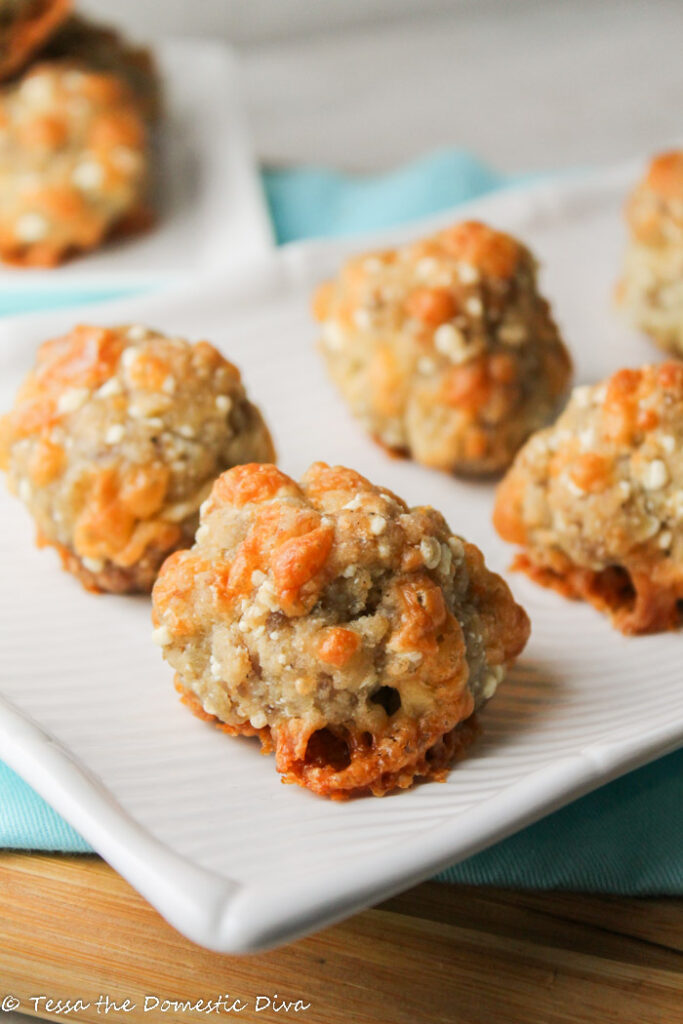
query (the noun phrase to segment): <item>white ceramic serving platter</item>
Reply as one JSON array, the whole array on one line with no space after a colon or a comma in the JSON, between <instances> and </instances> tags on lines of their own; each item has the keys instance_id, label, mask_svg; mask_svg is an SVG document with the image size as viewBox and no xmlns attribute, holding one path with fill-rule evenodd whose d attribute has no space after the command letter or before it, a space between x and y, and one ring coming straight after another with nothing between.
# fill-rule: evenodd
<instances>
[{"instance_id":1,"label":"white ceramic serving platter","mask_svg":"<svg viewBox=\"0 0 683 1024\"><path fill-rule=\"evenodd\" d=\"M34 549L30 520L19 503L2 494L0 506L0 755L27 779L103 856L189 938L217 950L244 952L275 945L331 922L466 857L610 779L678 746L683 739L680 634L624 639L594 609L564 600L516 575L509 580L533 620L533 636L520 663L482 714L483 737L443 784L427 784L388 798L332 803L278 781L272 758L261 757L256 742L232 739L192 717L174 695L171 672L150 639L149 604L145 599L89 595L58 568L55 555ZM297 474L315 459L347 463L415 503L429 503L444 511L452 527L483 547L491 566L504 572L513 554L495 535L490 524L492 486L465 482L388 457L363 435L330 385L314 348L316 332L307 312L312 285L332 272L354 243L324 242L287 248L228 285L216 281L183 293L160 295L83 311L82 317L100 323L142 321L192 338L209 337L242 367L250 390L272 424L284 470ZM621 324L610 307L622 244L620 216L623 194L640 169L631 167L485 198L457 211L486 219L525 238L542 259L542 281L576 357L579 380L593 380L625 364L657 359L659 353ZM74 312L6 321L0 327L0 408L5 406L41 339L71 326ZM413 227L371 239L374 245L420 233Z\"/></svg>"},{"instance_id":2,"label":"white ceramic serving platter","mask_svg":"<svg viewBox=\"0 0 683 1024\"><path fill-rule=\"evenodd\" d=\"M153 196L158 209L158 222L146 233L110 242L101 248L52 269L15 268L0 264L0 294L6 289L97 291L108 289L141 289L187 280L188 276L220 271L262 256L275 243L256 164L254 160L241 99L238 57L228 46L200 40L162 40L153 46L163 81L165 112L154 137L158 173Z\"/></svg>"}]
</instances>

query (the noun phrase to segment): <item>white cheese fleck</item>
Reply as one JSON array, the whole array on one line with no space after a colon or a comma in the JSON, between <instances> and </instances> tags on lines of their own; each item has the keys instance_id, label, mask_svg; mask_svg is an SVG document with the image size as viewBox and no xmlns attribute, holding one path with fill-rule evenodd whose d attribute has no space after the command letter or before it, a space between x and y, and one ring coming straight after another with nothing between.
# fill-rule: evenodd
<instances>
[{"instance_id":1,"label":"white cheese fleck","mask_svg":"<svg viewBox=\"0 0 683 1024\"><path fill-rule=\"evenodd\" d=\"M381 515L376 515L372 517L370 524L370 530L373 535L378 536L386 530L386 520Z\"/></svg>"},{"instance_id":2,"label":"white cheese fleck","mask_svg":"<svg viewBox=\"0 0 683 1024\"><path fill-rule=\"evenodd\" d=\"M153 630L152 639L154 643L160 646L165 646L171 643L173 638L167 626L162 624L162 625Z\"/></svg>"},{"instance_id":3,"label":"white cheese fleck","mask_svg":"<svg viewBox=\"0 0 683 1024\"><path fill-rule=\"evenodd\" d=\"M464 262L458 263L457 270L458 276L461 282L466 285L477 283L480 279L480 275L478 270L474 265Z\"/></svg>"},{"instance_id":4,"label":"white cheese fleck","mask_svg":"<svg viewBox=\"0 0 683 1024\"><path fill-rule=\"evenodd\" d=\"M137 341L145 340L149 336L150 332L144 325L136 324L128 328L127 335L130 340ZM129 350L125 350L124 357Z\"/></svg>"},{"instance_id":5,"label":"white cheese fleck","mask_svg":"<svg viewBox=\"0 0 683 1024\"><path fill-rule=\"evenodd\" d=\"M322 338L323 342L328 349L332 351L339 351L344 347L345 339L345 335L344 331L337 322L333 320L329 320L324 323L322 329Z\"/></svg>"},{"instance_id":6,"label":"white cheese fleck","mask_svg":"<svg viewBox=\"0 0 683 1024\"><path fill-rule=\"evenodd\" d=\"M18 493L19 497L23 502L28 503L31 499L33 492L32 486L26 478L22 478L19 482L18 487Z\"/></svg>"},{"instance_id":7,"label":"white cheese fleck","mask_svg":"<svg viewBox=\"0 0 683 1024\"><path fill-rule=\"evenodd\" d=\"M80 189L84 191L96 190L102 186L104 179L104 170L101 164L94 160L84 160L77 164L72 173L71 178L73 183Z\"/></svg>"},{"instance_id":8,"label":"white cheese fleck","mask_svg":"<svg viewBox=\"0 0 683 1024\"><path fill-rule=\"evenodd\" d=\"M91 572L96 573L100 572L104 567L104 562L100 559L86 557L82 557L82 562L84 567Z\"/></svg>"},{"instance_id":9,"label":"white cheese fleck","mask_svg":"<svg viewBox=\"0 0 683 1024\"><path fill-rule=\"evenodd\" d=\"M464 307L466 312L473 317L478 317L482 315L483 311L483 304L481 299L477 296L470 296L465 302Z\"/></svg>"},{"instance_id":10,"label":"white cheese fleck","mask_svg":"<svg viewBox=\"0 0 683 1024\"><path fill-rule=\"evenodd\" d=\"M420 280L427 281L431 280L439 270L440 264L434 257L424 257L419 260L415 266L415 271L416 275Z\"/></svg>"},{"instance_id":11,"label":"white cheese fleck","mask_svg":"<svg viewBox=\"0 0 683 1024\"><path fill-rule=\"evenodd\" d=\"M113 396L118 394L122 391L122 387L119 381L116 377L112 377L103 384L101 386L97 391L97 395L104 398Z\"/></svg>"},{"instance_id":12,"label":"white cheese fleck","mask_svg":"<svg viewBox=\"0 0 683 1024\"><path fill-rule=\"evenodd\" d=\"M585 495L586 493L576 482L571 476L567 476L566 483L567 488L572 495L579 497Z\"/></svg>"},{"instance_id":13,"label":"white cheese fleck","mask_svg":"<svg viewBox=\"0 0 683 1024\"><path fill-rule=\"evenodd\" d=\"M362 330L369 330L372 326L372 316L369 310L365 307L360 307L354 311L353 318L357 327Z\"/></svg>"},{"instance_id":14,"label":"white cheese fleck","mask_svg":"<svg viewBox=\"0 0 683 1024\"><path fill-rule=\"evenodd\" d=\"M348 503L343 506L343 510L348 510L353 511L357 510L361 507L363 503L363 499L361 495L357 493Z\"/></svg>"},{"instance_id":15,"label":"white cheese fleck","mask_svg":"<svg viewBox=\"0 0 683 1024\"><path fill-rule=\"evenodd\" d=\"M646 465L641 478L642 483L646 490L659 490L663 488L669 480L669 475L667 467L664 461L660 459L655 459Z\"/></svg>"},{"instance_id":16,"label":"white cheese fleck","mask_svg":"<svg viewBox=\"0 0 683 1024\"><path fill-rule=\"evenodd\" d=\"M455 364L461 364L469 361L479 354L483 347L481 339L474 340L469 342L461 330L451 323L446 323L439 326L434 334L434 342L436 350Z\"/></svg>"},{"instance_id":17,"label":"white cheese fleck","mask_svg":"<svg viewBox=\"0 0 683 1024\"><path fill-rule=\"evenodd\" d=\"M76 411L82 407L90 396L90 391L86 388L71 388L60 394L57 404L58 412L62 414L67 414Z\"/></svg>"},{"instance_id":18,"label":"white cheese fleck","mask_svg":"<svg viewBox=\"0 0 683 1024\"><path fill-rule=\"evenodd\" d=\"M571 394L571 401L580 408L587 408L591 403L591 387L586 385L580 386L574 388Z\"/></svg>"},{"instance_id":19,"label":"white cheese fleck","mask_svg":"<svg viewBox=\"0 0 683 1024\"><path fill-rule=\"evenodd\" d=\"M43 240L47 236L49 229L49 222L43 215L35 212L27 212L20 216L15 223L14 228L14 235L21 242L29 244Z\"/></svg>"},{"instance_id":20,"label":"white cheese fleck","mask_svg":"<svg viewBox=\"0 0 683 1024\"><path fill-rule=\"evenodd\" d=\"M20 85L20 91L23 99L31 105L40 106L48 104L52 101L54 94L54 81L52 76L46 71L27 75Z\"/></svg>"},{"instance_id":21,"label":"white cheese fleck","mask_svg":"<svg viewBox=\"0 0 683 1024\"><path fill-rule=\"evenodd\" d=\"M430 569L436 568L441 560L442 554L441 546L438 540L433 537L423 537L420 542L420 550L425 566Z\"/></svg>"},{"instance_id":22,"label":"white cheese fleck","mask_svg":"<svg viewBox=\"0 0 683 1024\"><path fill-rule=\"evenodd\" d=\"M449 547L454 557L459 560L464 557L464 545L460 538L452 535L448 540Z\"/></svg>"},{"instance_id":23,"label":"white cheese fleck","mask_svg":"<svg viewBox=\"0 0 683 1024\"><path fill-rule=\"evenodd\" d=\"M105 434L105 443L113 445L119 443L123 438L125 434L125 427L121 424L112 424L107 430Z\"/></svg>"}]
</instances>

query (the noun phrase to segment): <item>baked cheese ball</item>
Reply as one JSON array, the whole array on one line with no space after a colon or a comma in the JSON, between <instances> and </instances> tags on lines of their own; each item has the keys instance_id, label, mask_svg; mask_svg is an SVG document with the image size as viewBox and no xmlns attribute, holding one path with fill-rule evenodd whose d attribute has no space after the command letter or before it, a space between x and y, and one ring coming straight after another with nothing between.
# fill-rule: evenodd
<instances>
[{"instance_id":1,"label":"baked cheese ball","mask_svg":"<svg viewBox=\"0 0 683 1024\"><path fill-rule=\"evenodd\" d=\"M678 627L683 606L683 363L669 362L656 366L620 370L603 384L575 389L569 405L555 425L535 435L522 450L498 490L493 523L503 538L524 548L513 567L524 570L532 579L569 597L585 599L610 616L615 627L628 634L652 632Z\"/></svg>"},{"instance_id":2,"label":"baked cheese ball","mask_svg":"<svg viewBox=\"0 0 683 1024\"><path fill-rule=\"evenodd\" d=\"M40 347L35 367L22 385L11 412L0 420L0 467L7 471L9 485L29 509L36 523L40 544L56 546L66 567L89 589L116 592L149 591L166 554L192 543L200 508L217 476L227 468L246 461L273 461L274 451L269 432L257 408L248 401L238 370L205 340L195 344L138 325L109 328L82 325Z\"/></svg>"},{"instance_id":3,"label":"baked cheese ball","mask_svg":"<svg viewBox=\"0 0 683 1024\"><path fill-rule=\"evenodd\" d=\"M394 249L357 256L344 265L338 279L318 288L312 311L322 325L321 348L332 378L368 432L388 450L453 473L482 475L502 471L528 436L551 419L567 391L571 374L571 363L546 302L537 291L535 262L529 251L515 239L477 222L461 222L426 239Z\"/></svg>"},{"instance_id":4,"label":"baked cheese ball","mask_svg":"<svg viewBox=\"0 0 683 1024\"><path fill-rule=\"evenodd\" d=\"M0 0L0 80L4 80L19 71L57 29L67 16L72 6L71 0Z\"/></svg>"},{"instance_id":5,"label":"baked cheese ball","mask_svg":"<svg viewBox=\"0 0 683 1024\"><path fill-rule=\"evenodd\" d=\"M624 260L623 274L617 289L617 300L634 326L646 333L661 347L676 354L683 355L683 151L674 151L660 155L653 159L644 178L635 189L628 202L626 212L630 238Z\"/></svg>"},{"instance_id":6,"label":"baked cheese ball","mask_svg":"<svg viewBox=\"0 0 683 1024\"><path fill-rule=\"evenodd\" d=\"M219 476L203 509L194 547L171 556L164 564L153 591L155 637L176 674L177 686L192 709L232 734L259 736L265 751L275 750L276 765L284 780L335 798L407 788L416 778L441 778L472 735L472 715L493 693L526 642L530 623L502 579L487 569L480 551L452 533L443 517L431 507L410 508L399 498L347 468L315 463L298 483L272 465L244 465Z\"/></svg>"},{"instance_id":7,"label":"baked cheese ball","mask_svg":"<svg viewBox=\"0 0 683 1024\"><path fill-rule=\"evenodd\" d=\"M141 109L147 118L153 119L159 116L162 104L160 79L154 58L148 48L131 43L116 30L77 16L71 16L64 21L50 38L40 54L41 60L54 61L68 61L91 71L113 74L122 79L132 91Z\"/></svg>"},{"instance_id":8,"label":"baked cheese ball","mask_svg":"<svg viewBox=\"0 0 683 1024\"><path fill-rule=\"evenodd\" d=\"M77 253L97 247L110 233L137 230L151 222L147 194L149 152L146 125L128 88L115 76L88 72L66 63L44 64L34 66L21 80L0 90L0 257L7 261L27 265L52 266Z\"/></svg>"}]
</instances>

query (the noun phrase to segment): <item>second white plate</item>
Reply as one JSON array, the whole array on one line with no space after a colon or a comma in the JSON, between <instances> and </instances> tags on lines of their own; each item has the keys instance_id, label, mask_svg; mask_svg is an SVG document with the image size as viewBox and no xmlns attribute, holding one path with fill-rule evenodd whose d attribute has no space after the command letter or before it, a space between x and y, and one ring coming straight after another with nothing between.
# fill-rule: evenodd
<instances>
[{"instance_id":1,"label":"second white plate","mask_svg":"<svg viewBox=\"0 0 683 1024\"><path fill-rule=\"evenodd\" d=\"M101 292L106 289L142 289L171 283L180 284L203 274L225 270L259 258L274 247L274 239L257 165L253 156L240 93L239 64L236 54L224 45L203 41L162 40L152 46L163 81L165 111L157 133L158 194L154 196L158 209L158 221L148 233L110 242L101 248L50 270L11 267L0 263L0 291L11 289Z\"/></svg>"}]
</instances>

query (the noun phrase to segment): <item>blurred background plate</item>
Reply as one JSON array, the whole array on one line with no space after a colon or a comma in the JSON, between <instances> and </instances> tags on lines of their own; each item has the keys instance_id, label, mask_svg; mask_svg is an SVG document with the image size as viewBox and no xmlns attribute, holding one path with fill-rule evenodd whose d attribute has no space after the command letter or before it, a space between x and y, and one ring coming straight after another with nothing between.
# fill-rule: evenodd
<instances>
[{"instance_id":1,"label":"blurred background plate","mask_svg":"<svg viewBox=\"0 0 683 1024\"><path fill-rule=\"evenodd\" d=\"M243 111L237 56L229 46L202 40L163 40L152 45L162 79L165 109L155 136L156 178L153 197L158 207L158 222L146 233L106 243L102 248L52 269L20 269L0 264L0 305L4 292L40 291L44 303L50 290L59 294L62 305L65 289L87 299L88 293L140 290L165 284L186 282L195 275L224 270L261 257L274 245L273 233Z\"/></svg>"}]
</instances>

